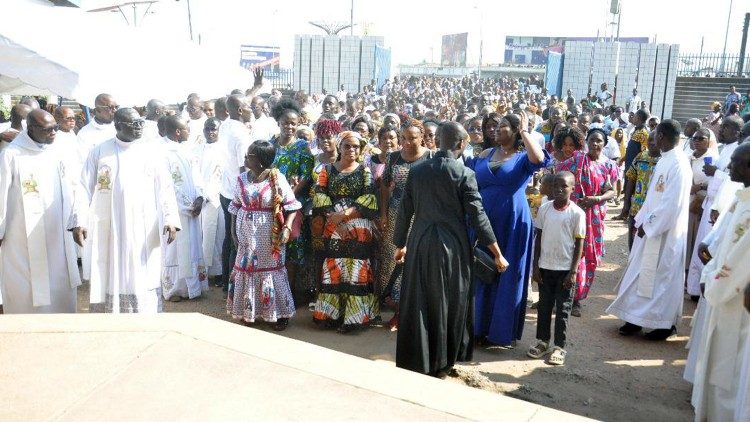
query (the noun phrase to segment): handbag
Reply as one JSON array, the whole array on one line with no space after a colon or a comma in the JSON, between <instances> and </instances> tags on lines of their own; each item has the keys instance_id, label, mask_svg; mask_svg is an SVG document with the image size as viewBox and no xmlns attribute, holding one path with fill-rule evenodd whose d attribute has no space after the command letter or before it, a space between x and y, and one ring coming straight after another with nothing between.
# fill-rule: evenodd
<instances>
[{"instance_id":1,"label":"handbag","mask_svg":"<svg viewBox=\"0 0 750 422\"><path fill-rule=\"evenodd\" d=\"M499 274L493 257L482 249L475 243L473 250L473 259L472 268L473 276L485 284L491 284L495 283Z\"/></svg>"}]
</instances>

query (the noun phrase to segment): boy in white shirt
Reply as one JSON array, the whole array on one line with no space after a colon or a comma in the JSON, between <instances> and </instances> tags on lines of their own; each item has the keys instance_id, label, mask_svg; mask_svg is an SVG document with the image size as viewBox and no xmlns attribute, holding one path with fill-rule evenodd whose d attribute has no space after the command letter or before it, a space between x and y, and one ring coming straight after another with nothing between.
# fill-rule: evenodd
<instances>
[{"instance_id":1,"label":"boy in white shirt","mask_svg":"<svg viewBox=\"0 0 750 422\"><path fill-rule=\"evenodd\" d=\"M536 237L532 279L539 284L539 302L537 306L538 315L536 336L538 341L527 353L528 357L539 358L551 354L546 363L554 365L563 365L566 357L565 344L568 319L572 308L576 275L582 252L584 239L586 234L586 219L585 212L569 199L576 182L571 172L563 171L554 175L552 194L553 200L541 206L535 219ZM550 348L552 307L556 308L554 347Z\"/></svg>"}]
</instances>

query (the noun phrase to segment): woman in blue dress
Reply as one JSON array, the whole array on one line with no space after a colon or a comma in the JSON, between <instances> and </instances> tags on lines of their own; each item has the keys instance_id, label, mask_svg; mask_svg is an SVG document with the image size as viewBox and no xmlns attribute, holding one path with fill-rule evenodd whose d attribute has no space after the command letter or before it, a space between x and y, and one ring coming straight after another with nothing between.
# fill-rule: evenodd
<instances>
[{"instance_id":1,"label":"woman in blue dress","mask_svg":"<svg viewBox=\"0 0 750 422\"><path fill-rule=\"evenodd\" d=\"M528 133L528 118L524 112L519 115L497 116L498 124L495 134L495 147L486 150L477 158L467 161L467 165L475 171L483 205L501 249L510 264L507 271L501 274L494 284L476 283L475 297L476 301L474 335L479 342L510 346L521 338L525 319L528 284L532 259L532 219L525 193L528 182L534 173L550 164L551 158Z\"/></svg>"}]
</instances>

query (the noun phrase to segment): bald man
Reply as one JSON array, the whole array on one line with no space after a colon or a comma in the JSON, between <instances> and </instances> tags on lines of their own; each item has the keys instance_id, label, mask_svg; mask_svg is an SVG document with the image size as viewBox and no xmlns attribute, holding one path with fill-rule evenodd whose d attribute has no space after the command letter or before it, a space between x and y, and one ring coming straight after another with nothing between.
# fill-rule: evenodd
<instances>
[{"instance_id":1,"label":"bald man","mask_svg":"<svg viewBox=\"0 0 750 422\"><path fill-rule=\"evenodd\" d=\"M11 110L11 119L9 128L0 134L0 151L10 143L25 127L25 120L32 108L25 104L18 103Z\"/></svg>"},{"instance_id":2,"label":"bald man","mask_svg":"<svg viewBox=\"0 0 750 422\"><path fill-rule=\"evenodd\" d=\"M186 298L191 299L200 296L202 291L209 290L203 258L202 235L199 217L204 203L202 180L194 159L193 148L189 143L191 137L189 124L186 119L175 115L165 118L165 133L170 142L165 145L165 153L173 183L182 230L172 244L162 242L163 262L162 292L165 300L178 301Z\"/></svg>"},{"instance_id":3,"label":"bald man","mask_svg":"<svg viewBox=\"0 0 750 422\"><path fill-rule=\"evenodd\" d=\"M104 141L111 139L115 136L115 129L113 123L114 114L119 107L111 95L102 93L95 98L95 106L93 110L93 117L88 124L81 128L78 134L78 141L81 157L87 157L90 150Z\"/></svg>"},{"instance_id":4,"label":"bald man","mask_svg":"<svg viewBox=\"0 0 750 422\"><path fill-rule=\"evenodd\" d=\"M146 109L145 124L143 134L143 139L151 141L160 141L161 136L159 135L157 123L160 118L166 114L166 105L161 101L157 99L150 99L146 105Z\"/></svg>"},{"instance_id":5,"label":"bald man","mask_svg":"<svg viewBox=\"0 0 750 422\"><path fill-rule=\"evenodd\" d=\"M30 112L27 117L27 129L19 134L10 146L0 152L0 261L0 289L4 297L4 313L75 313L77 305L76 288L81 283L76 260L76 253L73 240L68 231L73 229L77 221L72 180L74 176L53 144L56 140L57 124L53 116L44 110L37 109Z\"/></svg>"},{"instance_id":6,"label":"bald man","mask_svg":"<svg viewBox=\"0 0 750 422\"><path fill-rule=\"evenodd\" d=\"M83 200L87 205L89 216L81 219L86 227L73 231L78 244L84 243L83 278L91 281L91 312L128 313L156 313L161 311L160 289L162 272L161 239L168 243L173 242L180 224L172 179L164 156L147 143L141 142L144 122L133 108L122 108L114 114L115 137L92 148L82 171L80 187Z\"/></svg>"}]
</instances>

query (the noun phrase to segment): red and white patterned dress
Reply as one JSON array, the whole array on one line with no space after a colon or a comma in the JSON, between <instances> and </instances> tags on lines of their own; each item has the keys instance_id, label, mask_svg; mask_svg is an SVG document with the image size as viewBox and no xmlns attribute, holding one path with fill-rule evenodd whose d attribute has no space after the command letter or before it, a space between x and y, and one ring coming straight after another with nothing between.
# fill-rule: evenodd
<instances>
[{"instance_id":1,"label":"red and white patterned dress","mask_svg":"<svg viewBox=\"0 0 750 422\"><path fill-rule=\"evenodd\" d=\"M275 322L280 318L289 318L294 315L295 308L285 266L285 248L281 248L280 252L272 254L273 200L272 189L269 179L256 183L251 182L246 171L239 176L234 189L234 196L228 211L236 216L236 233L238 241L237 256L231 278L232 283L227 299L227 311L233 318L251 322L260 319L270 322ZM298 210L302 207L282 173L277 175L279 191L282 197L282 206L285 213Z\"/></svg>"}]
</instances>

